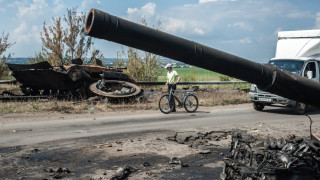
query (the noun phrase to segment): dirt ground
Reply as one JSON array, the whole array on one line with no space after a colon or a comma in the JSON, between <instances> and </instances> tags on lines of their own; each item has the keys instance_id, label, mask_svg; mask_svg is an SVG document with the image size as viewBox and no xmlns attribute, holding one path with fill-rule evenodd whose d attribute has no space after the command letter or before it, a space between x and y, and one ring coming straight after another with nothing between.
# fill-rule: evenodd
<instances>
[{"instance_id":1,"label":"dirt ground","mask_svg":"<svg viewBox=\"0 0 320 180\"><path fill-rule=\"evenodd\" d=\"M0 146L0 179L112 179L117 179L117 173L120 177L124 173L128 172L128 179L219 179L224 164L222 160L224 156L229 154L229 150L232 136L230 136L232 129L211 130L208 128L205 130L187 129L183 131L149 131L95 136L80 138L75 138L29 145L17 146ZM18 122L34 122L48 120L61 116L61 121L65 118L72 119L76 119L80 117L92 117L91 113L81 114L38 113L12 114L6 114L4 118L0 118L2 124L8 123L13 121ZM272 125L268 125L258 122L253 125L259 128L253 128L253 126L242 126L241 129L262 139L270 134L285 135ZM120 113L129 115L139 113L150 114L155 113L152 111L128 111ZM218 106L216 111L223 111L227 108L234 108L234 106ZM108 112L108 116L117 115L120 112ZM295 122L294 129L299 129L300 122ZM238 105L237 108L245 108L249 105ZM95 117L101 116L105 116L105 113L95 114ZM306 130L301 128L300 135L305 134ZM264 126L261 130L258 126Z\"/></svg>"},{"instance_id":2,"label":"dirt ground","mask_svg":"<svg viewBox=\"0 0 320 180\"><path fill-rule=\"evenodd\" d=\"M151 132L143 135L135 134L127 134L133 138L105 137L99 137L80 139L76 142L64 141L46 143L29 146L2 148L0 150L1 168L0 179L10 179L14 178L23 179L58 179L62 178L75 179L109 179L114 176L119 168L129 166L137 170L129 176L129 179L210 179L217 179L221 171L223 154L227 152L226 146L207 143L207 148L212 152L209 154L199 154L200 150L197 148L192 148L185 144L181 144L167 139L173 132L164 132L155 134ZM170 164L169 161L175 157L178 159L179 163L174 163ZM230 141L226 139L222 141Z\"/></svg>"},{"instance_id":3,"label":"dirt ground","mask_svg":"<svg viewBox=\"0 0 320 180\"><path fill-rule=\"evenodd\" d=\"M228 153L228 148L231 140L227 138L227 132L212 132L212 136L201 139L196 131L177 132L173 131L152 131L148 132L119 134L64 140L22 146L4 147L0 145L0 179L106 179L110 179L115 176L120 169L129 166L135 169L129 176L130 179L218 179L221 172L223 164L222 159L224 154ZM14 113L2 115L1 124L13 123L48 121L57 117L61 117L61 122L65 118L72 119L92 117L91 113L79 114L63 114L55 112L46 113L40 112L34 113ZM139 113L150 114L155 113L152 111L126 111L120 113L128 115ZM114 116L119 115L119 112L108 112L108 116ZM210 153L200 154L203 149L210 150ZM172 158L176 158L178 162L171 162ZM105 116L105 114L101 113L94 116ZM3 133L15 133L13 132L8 132L0 131ZM215 107L219 109L224 107ZM13 131L20 131L16 129Z\"/></svg>"}]
</instances>

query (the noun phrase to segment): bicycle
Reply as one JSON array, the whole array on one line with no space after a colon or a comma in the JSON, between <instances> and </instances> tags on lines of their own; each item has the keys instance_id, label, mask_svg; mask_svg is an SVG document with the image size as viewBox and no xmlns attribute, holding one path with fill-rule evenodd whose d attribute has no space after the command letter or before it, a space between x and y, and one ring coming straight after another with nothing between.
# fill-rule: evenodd
<instances>
[{"instance_id":1,"label":"bicycle","mask_svg":"<svg viewBox=\"0 0 320 180\"><path fill-rule=\"evenodd\" d=\"M176 92L179 92L179 90L175 90L175 92L174 92L172 88L171 88L169 93L166 93L161 96L159 100L159 108L162 113L166 114L171 113L174 107L174 101L172 100L176 99L178 103L178 108L180 108L184 107L187 112L191 113L196 111L198 107L198 99L196 95L190 92L188 92L186 91L190 88L189 87L187 88L182 88L183 90L181 91L183 95L181 101L179 99L174 93Z\"/></svg>"}]
</instances>

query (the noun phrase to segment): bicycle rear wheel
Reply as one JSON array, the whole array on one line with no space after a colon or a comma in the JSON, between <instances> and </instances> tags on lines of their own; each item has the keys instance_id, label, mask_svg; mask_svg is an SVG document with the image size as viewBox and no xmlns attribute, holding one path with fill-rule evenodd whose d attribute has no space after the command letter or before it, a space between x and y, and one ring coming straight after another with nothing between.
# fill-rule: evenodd
<instances>
[{"instance_id":1,"label":"bicycle rear wheel","mask_svg":"<svg viewBox=\"0 0 320 180\"><path fill-rule=\"evenodd\" d=\"M198 99L195 95L191 94L189 94L185 99L184 103L184 107L187 112L191 113L196 111L198 107Z\"/></svg>"},{"instance_id":2,"label":"bicycle rear wheel","mask_svg":"<svg viewBox=\"0 0 320 180\"><path fill-rule=\"evenodd\" d=\"M173 110L174 106L173 106L171 102L170 104L169 94L165 94L161 96L159 102L159 108L162 113L167 114L171 112Z\"/></svg>"}]
</instances>

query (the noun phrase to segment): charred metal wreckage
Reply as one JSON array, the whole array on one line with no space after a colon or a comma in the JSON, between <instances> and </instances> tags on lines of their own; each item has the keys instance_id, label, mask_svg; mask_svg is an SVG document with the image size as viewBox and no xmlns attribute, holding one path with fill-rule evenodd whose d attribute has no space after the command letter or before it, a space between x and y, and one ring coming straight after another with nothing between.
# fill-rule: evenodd
<instances>
[{"instance_id":1,"label":"charred metal wreckage","mask_svg":"<svg viewBox=\"0 0 320 180\"><path fill-rule=\"evenodd\" d=\"M92 96L100 96L113 99L125 99L134 98L141 94L142 92L141 88L134 83L136 82L126 74L122 73L122 69L110 68L100 65L83 65L80 59L73 60L71 65L53 67L46 61L34 64L7 64L13 75L20 84L20 87L23 94L27 96L53 96L65 99L85 99ZM7 96L11 94L6 93Z\"/></svg>"},{"instance_id":2,"label":"charred metal wreckage","mask_svg":"<svg viewBox=\"0 0 320 180\"><path fill-rule=\"evenodd\" d=\"M224 159L225 164L223 172L220 176L222 180L268 180L303 180L307 179L313 180L320 179L320 145L318 140L308 140L290 135L285 138L268 138L263 141L256 140L256 138L245 133L234 132L230 151L232 154Z\"/></svg>"},{"instance_id":3,"label":"charred metal wreckage","mask_svg":"<svg viewBox=\"0 0 320 180\"><path fill-rule=\"evenodd\" d=\"M247 60L212 48L150 28L111 15L96 9L91 9L87 17L86 22L85 33L90 36L111 41L143 50L213 71L240 79L257 85L259 89L313 106L320 107L320 83L308 79L279 69L272 65L264 65ZM232 149L232 155L225 160L226 165L222 179L245 179L249 180L258 179L320 179L319 163L319 144L314 142L299 139L285 140L267 140L263 147L253 147L252 140L245 138L236 136L233 142Z\"/></svg>"}]
</instances>

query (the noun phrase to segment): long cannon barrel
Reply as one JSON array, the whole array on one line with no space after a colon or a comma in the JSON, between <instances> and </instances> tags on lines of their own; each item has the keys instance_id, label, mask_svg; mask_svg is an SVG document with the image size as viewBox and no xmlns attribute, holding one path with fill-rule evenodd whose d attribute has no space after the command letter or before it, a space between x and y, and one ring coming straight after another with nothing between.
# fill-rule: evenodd
<instances>
[{"instance_id":1,"label":"long cannon barrel","mask_svg":"<svg viewBox=\"0 0 320 180\"><path fill-rule=\"evenodd\" d=\"M316 106L320 108L320 83L311 80L279 69L272 65L264 65L250 61L240 57L223 52L213 48L163 32L125 20L96 9L91 9L86 20L85 33L90 36L111 41L146 51L183 62L192 65L240 79L257 85L259 89L307 104Z\"/></svg>"}]
</instances>

